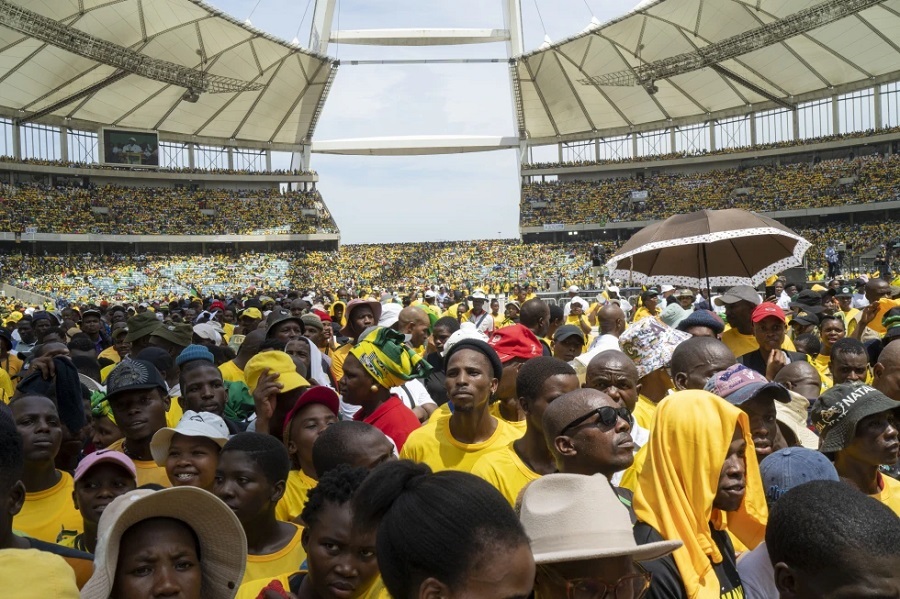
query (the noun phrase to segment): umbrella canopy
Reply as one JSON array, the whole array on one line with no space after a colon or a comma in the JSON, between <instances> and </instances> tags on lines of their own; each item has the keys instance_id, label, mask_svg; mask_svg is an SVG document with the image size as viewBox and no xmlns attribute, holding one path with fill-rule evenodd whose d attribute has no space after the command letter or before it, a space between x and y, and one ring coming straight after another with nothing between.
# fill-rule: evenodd
<instances>
[{"instance_id":1,"label":"umbrella canopy","mask_svg":"<svg viewBox=\"0 0 900 599\"><path fill-rule=\"evenodd\" d=\"M703 210L687 214L676 215L664 221L647 226L635 234L606 264L613 278L628 279L644 285L663 284L683 285L696 288L748 285L757 286L772 275L801 264L803 256L811 244L790 229L770 218L740 209Z\"/></svg>"}]
</instances>

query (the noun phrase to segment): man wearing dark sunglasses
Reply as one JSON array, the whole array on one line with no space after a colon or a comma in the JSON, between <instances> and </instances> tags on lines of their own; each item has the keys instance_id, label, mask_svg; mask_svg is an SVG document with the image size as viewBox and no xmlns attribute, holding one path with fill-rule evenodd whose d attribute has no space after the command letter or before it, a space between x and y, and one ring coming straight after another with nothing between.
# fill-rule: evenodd
<instances>
[{"instance_id":1,"label":"man wearing dark sunglasses","mask_svg":"<svg viewBox=\"0 0 900 599\"><path fill-rule=\"evenodd\" d=\"M651 585L651 575L638 563L664 557L682 545L680 541L660 541L639 546L634 541L627 511L618 501L606 478L598 475L560 474L546 475L527 486L521 498L520 520L529 538L536 565L535 597L558 599L639 599L645 596Z\"/></svg>"},{"instance_id":2,"label":"man wearing dark sunglasses","mask_svg":"<svg viewBox=\"0 0 900 599\"><path fill-rule=\"evenodd\" d=\"M559 472L586 475L602 474L609 480L617 473L631 466L633 462L633 440L630 434L632 423L630 412L606 394L593 389L580 389L561 396L548 406L543 415L543 426L545 438L555 458ZM616 490L624 495L623 502L630 508L631 493L624 490Z\"/></svg>"}]
</instances>

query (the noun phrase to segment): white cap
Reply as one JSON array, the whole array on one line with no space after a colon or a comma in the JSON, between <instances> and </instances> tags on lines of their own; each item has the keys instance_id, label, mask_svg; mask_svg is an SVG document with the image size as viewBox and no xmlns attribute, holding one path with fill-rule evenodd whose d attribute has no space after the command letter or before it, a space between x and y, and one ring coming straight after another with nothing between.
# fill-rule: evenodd
<instances>
[{"instance_id":1,"label":"white cap","mask_svg":"<svg viewBox=\"0 0 900 599\"><path fill-rule=\"evenodd\" d=\"M445 341L441 356L446 355L447 351L455 344L464 339L477 339L486 342L488 341L488 336L477 328L473 322L462 322L458 330L451 334L449 338Z\"/></svg>"},{"instance_id":2,"label":"white cap","mask_svg":"<svg viewBox=\"0 0 900 599\"><path fill-rule=\"evenodd\" d=\"M187 409L175 428L165 427L155 433L151 441L151 455L158 466L164 466L169 450L172 438L176 433L187 436L206 437L223 447L229 436L228 428L224 420L218 415L208 412L197 412Z\"/></svg>"},{"instance_id":3,"label":"white cap","mask_svg":"<svg viewBox=\"0 0 900 599\"><path fill-rule=\"evenodd\" d=\"M383 327L392 327L399 319L399 313L403 308L401 305L394 303L383 304L381 315L378 322L378 326Z\"/></svg>"},{"instance_id":4,"label":"white cap","mask_svg":"<svg viewBox=\"0 0 900 599\"><path fill-rule=\"evenodd\" d=\"M424 296L426 298L435 298L437 294L433 291L433 290L429 289L425 291Z\"/></svg>"},{"instance_id":5,"label":"white cap","mask_svg":"<svg viewBox=\"0 0 900 599\"><path fill-rule=\"evenodd\" d=\"M211 324L207 323L202 323L193 326L193 333L197 335L198 337L212 341L218 345L221 343L221 336Z\"/></svg>"},{"instance_id":6,"label":"white cap","mask_svg":"<svg viewBox=\"0 0 900 599\"><path fill-rule=\"evenodd\" d=\"M573 285L568 288L568 292L573 293L575 293L579 292L579 287L575 286L577 285Z\"/></svg>"},{"instance_id":7,"label":"white cap","mask_svg":"<svg viewBox=\"0 0 900 599\"><path fill-rule=\"evenodd\" d=\"M665 293L670 292L675 290L675 287L671 285L662 285L660 289L660 293Z\"/></svg>"}]
</instances>

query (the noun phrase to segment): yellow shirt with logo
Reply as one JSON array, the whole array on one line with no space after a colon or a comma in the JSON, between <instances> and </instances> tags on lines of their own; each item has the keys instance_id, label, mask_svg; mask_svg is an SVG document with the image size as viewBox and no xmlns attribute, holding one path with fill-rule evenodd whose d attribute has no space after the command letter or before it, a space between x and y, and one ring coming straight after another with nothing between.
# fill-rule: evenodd
<instances>
[{"instance_id":1,"label":"yellow shirt with logo","mask_svg":"<svg viewBox=\"0 0 900 599\"><path fill-rule=\"evenodd\" d=\"M301 536L302 528L296 524L287 523L295 528L294 535L283 548L273 553L261 555L248 555L245 573L243 580L248 581L254 581L262 579L271 580L285 574L296 572L306 559L306 554L301 542Z\"/></svg>"},{"instance_id":2,"label":"yellow shirt with logo","mask_svg":"<svg viewBox=\"0 0 900 599\"><path fill-rule=\"evenodd\" d=\"M277 505L275 513L277 519L288 522L294 521L301 513L306 503L309 491L317 485L317 481L309 476L301 470L290 470L286 485L285 493Z\"/></svg>"},{"instance_id":3,"label":"yellow shirt with logo","mask_svg":"<svg viewBox=\"0 0 900 599\"><path fill-rule=\"evenodd\" d=\"M140 486L147 484L157 484L167 488L172 486L169 480L164 467L159 466L153 461L136 460L132 459L132 461L135 466L137 474L137 485ZM109 445L107 449L125 453L123 447L125 441L123 437Z\"/></svg>"},{"instance_id":4,"label":"yellow shirt with logo","mask_svg":"<svg viewBox=\"0 0 900 599\"><path fill-rule=\"evenodd\" d=\"M55 543L63 530L72 531L76 534L83 531L83 520L79 511L75 507L73 499L74 483L72 476L66 472L60 471L60 480L50 488L43 491L26 494L24 503L21 509L14 519L14 527L26 535L46 542Z\"/></svg>"},{"instance_id":5,"label":"yellow shirt with logo","mask_svg":"<svg viewBox=\"0 0 900 599\"><path fill-rule=\"evenodd\" d=\"M530 469L519 456L514 448L514 443L510 443L506 448L482 456L472 468L471 473L485 480L500 491L513 508L521 492L527 484L542 476Z\"/></svg>"},{"instance_id":6,"label":"yellow shirt with logo","mask_svg":"<svg viewBox=\"0 0 900 599\"><path fill-rule=\"evenodd\" d=\"M833 381L829 366L830 366L830 355L819 354L816 358L809 360L819 373L822 381L822 393L833 386Z\"/></svg>"},{"instance_id":7,"label":"yellow shirt with logo","mask_svg":"<svg viewBox=\"0 0 900 599\"><path fill-rule=\"evenodd\" d=\"M426 425L410 434L400 454L400 458L428 464L435 472L445 470L455 470L470 472L478 460L486 454L502 449L521 436L521 432L515 427L503 420L497 419L497 427L491 436L483 442L470 444L462 443L453 437L449 428L451 417L445 416L431 419Z\"/></svg>"},{"instance_id":8,"label":"yellow shirt with logo","mask_svg":"<svg viewBox=\"0 0 900 599\"><path fill-rule=\"evenodd\" d=\"M115 364L118 364L121 360L121 358L113 345L101 351L97 358L99 360L104 358L110 360Z\"/></svg>"}]
</instances>

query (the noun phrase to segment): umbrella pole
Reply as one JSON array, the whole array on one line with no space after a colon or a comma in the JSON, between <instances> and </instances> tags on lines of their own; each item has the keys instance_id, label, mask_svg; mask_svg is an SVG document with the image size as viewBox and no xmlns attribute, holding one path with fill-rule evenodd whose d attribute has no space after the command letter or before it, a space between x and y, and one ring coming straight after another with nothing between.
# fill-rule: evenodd
<instances>
[{"instance_id":1,"label":"umbrella pole","mask_svg":"<svg viewBox=\"0 0 900 599\"><path fill-rule=\"evenodd\" d=\"M703 252L703 258L704 272L706 277L706 281L708 296L708 301L710 306L712 307L712 297L710 285L710 281L708 272L707 253L707 249L706 244L702 244Z\"/></svg>"}]
</instances>

